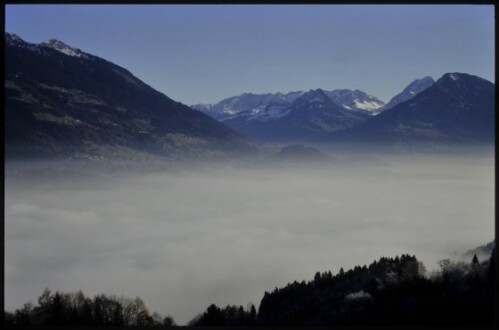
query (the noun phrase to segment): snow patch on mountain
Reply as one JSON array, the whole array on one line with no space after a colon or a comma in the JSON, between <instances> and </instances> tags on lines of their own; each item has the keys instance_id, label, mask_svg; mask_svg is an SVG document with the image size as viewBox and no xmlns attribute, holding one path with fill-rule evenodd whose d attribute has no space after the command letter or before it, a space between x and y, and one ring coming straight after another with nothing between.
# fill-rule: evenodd
<instances>
[{"instance_id":1,"label":"snow patch on mountain","mask_svg":"<svg viewBox=\"0 0 499 330\"><path fill-rule=\"evenodd\" d=\"M30 51L40 53L40 48L35 44L24 41L24 40L15 34L6 32L5 35L5 41L7 45L24 48L30 50Z\"/></svg>"},{"instance_id":2,"label":"snow patch on mountain","mask_svg":"<svg viewBox=\"0 0 499 330\"><path fill-rule=\"evenodd\" d=\"M75 48L73 48L62 42L58 40L54 39L51 39L47 42L41 43L40 45L44 47L51 48L64 54L70 56L75 57L88 58L88 56L80 50Z\"/></svg>"},{"instance_id":3,"label":"snow patch on mountain","mask_svg":"<svg viewBox=\"0 0 499 330\"><path fill-rule=\"evenodd\" d=\"M298 101L302 105L307 104L314 105L315 108L321 108L321 104L325 104L334 103L346 111L355 112L360 112L365 114L376 115L385 104L382 100L359 90L340 89L331 91L327 91L320 89L312 89L307 92L297 91L286 93L274 93L260 94L246 93L225 99L215 104L198 104L190 106L216 119L224 122L228 120L244 120L256 122L274 120L288 115L290 111L288 109L294 101Z\"/></svg>"},{"instance_id":4,"label":"snow patch on mountain","mask_svg":"<svg viewBox=\"0 0 499 330\"><path fill-rule=\"evenodd\" d=\"M371 110L378 110L381 106L379 102L374 102L364 101L354 100L354 101L356 108L361 109L373 111Z\"/></svg>"},{"instance_id":5,"label":"snow patch on mountain","mask_svg":"<svg viewBox=\"0 0 499 330\"><path fill-rule=\"evenodd\" d=\"M288 115L291 110L289 107L289 104L269 104L264 110L249 118L247 120L254 121L264 122L268 121L273 120L284 117L284 116Z\"/></svg>"},{"instance_id":6,"label":"snow patch on mountain","mask_svg":"<svg viewBox=\"0 0 499 330\"><path fill-rule=\"evenodd\" d=\"M378 113L378 110L382 108L385 104L382 100L357 89L358 90L340 89L330 91L326 91L327 96L334 102L349 111L354 111L368 113L374 115Z\"/></svg>"},{"instance_id":7,"label":"snow patch on mountain","mask_svg":"<svg viewBox=\"0 0 499 330\"><path fill-rule=\"evenodd\" d=\"M87 59L91 59L91 56L85 53L78 49L73 48L62 42L58 40L54 39L50 39L49 41L38 44L30 43L25 41L21 38L15 34L6 32L5 35L5 41L8 45L17 47L21 47L29 50L35 52L40 53L44 49L50 48L68 56L82 58Z\"/></svg>"},{"instance_id":8,"label":"snow patch on mountain","mask_svg":"<svg viewBox=\"0 0 499 330\"><path fill-rule=\"evenodd\" d=\"M304 93L298 90L298 92L280 93L280 92L273 94L269 93L265 94L260 94L246 93L225 99L215 104L208 105L206 104L200 104L192 105L191 107L213 117L213 118L223 121L230 118L247 117L247 118L261 113L265 117L263 113L268 105L273 104L291 104L296 99Z\"/></svg>"},{"instance_id":9,"label":"snow patch on mountain","mask_svg":"<svg viewBox=\"0 0 499 330\"><path fill-rule=\"evenodd\" d=\"M10 45L16 46L19 45L28 43L15 34L6 32L5 35L5 41Z\"/></svg>"}]
</instances>

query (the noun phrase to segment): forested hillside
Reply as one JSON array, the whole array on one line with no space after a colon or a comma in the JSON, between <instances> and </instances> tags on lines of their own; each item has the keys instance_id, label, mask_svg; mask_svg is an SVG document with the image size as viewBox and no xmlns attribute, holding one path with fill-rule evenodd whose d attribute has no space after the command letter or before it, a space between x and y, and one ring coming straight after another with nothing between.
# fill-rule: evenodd
<instances>
[{"instance_id":1,"label":"forested hillside","mask_svg":"<svg viewBox=\"0 0 499 330\"><path fill-rule=\"evenodd\" d=\"M253 305L247 307L228 305L222 309L213 303L203 312L194 317L187 325L192 326L252 326L256 325L273 326L311 325L334 326L492 326L494 321L495 248L489 260L479 262L476 254L470 262L454 261L447 259L440 261L440 270L428 273L423 264L415 256L405 255L393 258L383 257L367 266L357 266L345 272L342 267L335 276L329 271L317 272L312 280L291 283L282 288L276 288L271 292L265 292L257 312ZM122 297L98 295L92 299L85 296L81 291L76 293L52 293L47 288L38 299L38 304L27 303L13 313L5 312L5 323L9 326L67 326L71 325L164 327L176 325L172 317L151 313L140 298L131 299Z\"/></svg>"}]
</instances>

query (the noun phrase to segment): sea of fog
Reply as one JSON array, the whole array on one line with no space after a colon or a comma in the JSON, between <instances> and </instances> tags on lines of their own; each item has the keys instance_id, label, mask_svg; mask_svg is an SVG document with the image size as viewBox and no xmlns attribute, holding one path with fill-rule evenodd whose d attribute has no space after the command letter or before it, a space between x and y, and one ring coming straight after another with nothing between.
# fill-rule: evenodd
<instances>
[{"instance_id":1,"label":"sea of fog","mask_svg":"<svg viewBox=\"0 0 499 330\"><path fill-rule=\"evenodd\" d=\"M368 264L382 256L395 256L404 253L415 254L429 270L437 268L437 261L486 243L494 239L494 155L461 154L457 155L411 155L382 157L348 157L325 164L274 165L245 165L213 164L145 169L104 170L99 166L42 162L10 162L6 164L5 201L5 306L11 311L38 297L45 287L66 292L81 290L88 296L103 293L142 298L151 311L172 315L178 324L185 324L212 303L219 305L254 303L257 308L264 293L293 281L310 280L316 271L330 270L335 274L339 269Z\"/></svg>"}]
</instances>

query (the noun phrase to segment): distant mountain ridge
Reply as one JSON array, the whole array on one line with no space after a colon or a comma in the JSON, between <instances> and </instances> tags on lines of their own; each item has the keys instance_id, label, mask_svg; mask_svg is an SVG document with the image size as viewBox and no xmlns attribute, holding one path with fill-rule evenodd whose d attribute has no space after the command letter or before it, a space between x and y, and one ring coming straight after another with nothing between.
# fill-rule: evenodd
<instances>
[{"instance_id":1,"label":"distant mountain ridge","mask_svg":"<svg viewBox=\"0 0 499 330\"><path fill-rule=\"evenodd\" d=\"M289 120L296 101L308 92L271 93L259 94L246 93L225 99L215 104L197 104L192 107L226 124L240 133L259 140L269 141L301 142L306 142L326 134L354 126L399 104L410 99L433 84L434 80L430 77L423 77L412 82L386 104L381 100L360 90L340 89L329 91L319 89L328 97L321 99L324 108L332 107L330 100L338 112L340 107L345 111L352 113L358 120L345 120L345 117L353 117L349 115L339 116L328 116L309 120L304 117L294 117L293 121ZM322 127L322 134L319 128L314 129L316 134L305 133L305 129L310 131L311 127L310 121L315 122L316 126ZM286 122L296 131L292 134L284 127ZM302 129L297 121L306 120L301 123ZM286 140L292 137L291 141Z\"/></svg>"},{"instance_id":2,"label":"distant mountain ridge","mask_svg":"<svg viewBox=\"0 0 499 330\"><path fill-rule=\"evenodd\" d=\"M297 92L280 93L266 93L262 94L246 93L240 95L227 98L215 104L201 104L191 105L192 108L203 112L219 120L223 119L245 112L249 112L252 114L256 114L264 109L270 104L289 104L304 93L298 90Z\"/></svg>"},{"instance_id":3,"label":"distant mountain ridge","mask_svg":"<svg viewBox=\"0 0 499 330\"><path fill-rule=\"evenodd\" d=\"M405 87L403 91L396 95L385 105L379 110L384 111L390 109L397 105L410 99L419 93L423 91L429 87L436 81L431 77L427 76L420 79L417 79L412 82L406 87Z\"/></svg>"},{"instance_id":4,"label":"distant mountain ridge","mask_svg":"<svg viewBox=\"0 0 499 330\"><path fill-rule=\"evenodd\" d=\"M171 99L147 85L125 69L103 59L67 45L60 41L54 40L38 44L27 43L15 34L5 33L5 118L6 122L5 139L6 156L53 157L105 157L123 157L127 158L168 157L182 154L201 155L226 153L250 148L248 140L214 119Z\"/></svg>"},{"instance_id":5,"label":"distant mountain ridge","mask_svg":"<svg viewBox=\"0 0 499 330\"><path fill-rule=\"evenodd\" d=\"M373 144L422 142L429 143L446 143L459 144L478 143L492 144L494 140L495 104L495 88L493 83L479 77L463 73L447 73L429 87L412 98L401 103L389 109L361 124L330 135L327 141L344 142L357 142Z\"/></svg>"},{"instance_id":6,"label":"distant mountain ridge","mask_svg":"<svg viewBox=\"0 0 499 330\"><path fill-rule=\"evenodd\" d=\"M334 102L339 105L348 110L356 111L374 115L379 113L379 111L386 105L383 101L376 97L368 94L358 89L354 90L344 89L337 89L332 91L325 91L326 95Z\"/></svg>"},{"instance_id":7,"label":"distant mountain ridge","mask_svg":"<svg viewBox=\"0 0 499 330\"><path fill-rule=\"evenodd\" d=\"M214 104L200 104L192 105L191 107L207 114L218 120L222 121L237 116L243 116L251 120L263 117L270 117L264 112L268 107L277 105L284 109L299 97L305 93L304 91L293 91L286 93L269 93L261 94L245 93L238 96L230 97ZM361 112L368 114L377 114L379 110L386 104L383 101L360 90L338 89L330 91L324 90L324 93L335 103L346 110ZM278 111L274 109L274 114L279 115Z\"/></svg>"},{"instance_id":8,"label":"distant mountain ridge","mask_svg":"<svg viewBox=\"0 0 499 330\"><path fill-rule=\"evenodd\" d=\"M204 103L197 104L190 106L193 108L209 115L218 120L223 120L235 116L242 115L248 118L259 117L265 117L264 110L270 105L278 104L283 107L290 104L297 98L305 93L304 91L294 91L286 93L266 93L262 94L246 93L240 95L227 98L214 104ZM334 102L345 109L375 115L391 108L413 97L430 86L435 82L432 77L426 76L415 80L405 87L400 93L396 95L386 104L378 98L357 89L353 90L347 89L324 90L325 94Z\"/></svg>"},{"instance_id":9,"label":"distant mountain ridge","mask_svg":"<svg viewBox=\"0 0 499 330\"><path fill-rule=\"evenodd\" d=\"M265 141L284 142L304 142L323 137L332 132L356 125L366 120L370 115L363 112L350 111L338 105L329 98L321 88L304 93L294 100L291 104L273 103L269 104L261 111L254 115L249 111L245 111L238 114L221 120L224 123L235 130L252 138Z\"/></svg>"}]
</instances>

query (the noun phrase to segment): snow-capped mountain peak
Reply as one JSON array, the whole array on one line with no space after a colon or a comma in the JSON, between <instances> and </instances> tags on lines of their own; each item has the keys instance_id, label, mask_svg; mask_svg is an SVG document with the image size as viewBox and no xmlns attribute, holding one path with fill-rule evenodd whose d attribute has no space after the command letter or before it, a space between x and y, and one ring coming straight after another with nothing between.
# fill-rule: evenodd
<instances>
[{"instance_id":1,"label":"snow-capped mountain peak","mask_svg":"<svg viewBox=\"0 0 499 330\"><path fill-rule=\"evenodd\" d=\"M26 43L26 42L18 36L15 34L6 32L5 35L5 40L8 44L13 45L27 44Z\"/></svg>"},{"instance_id":2,"label":"snow-capped mountain peak","mask_svg":"<svg viewBox=\"0 0 499 330\"><path fill-rule=\"evenodd\" d=\"M356 111L365 112L371 114L377 114L379 109L385 105L383 101L360 90L337 89L335 90L326 92L327 95L332 101L341 106L345 109L351 111Z\"/></svg>"},{"instance_id":3,"label":"snow-capped mountain peak","mask_svg":"<svg viewBox=\"0 0 499 330\"><path fill-rule=\"evenodd\" d=\"M253 116L259 116L268 117L264 113L270 104L279 105L279 109L284 104L288 105L304 93L302 92L295 92L283 93L279 92L274 94L269 93L263 94L246 93L225 99L215 104L200 104L192 105L191 107L207 114L218 120L224 120L229 118L242 116L246 117ZM277 107L274 107L270 117L274 117Z\"/></svg>"},{"instance_id":4,"label":"snow-capped mountain peak","mask_svg":"<svg viewBox=\"0 0 499 330\"><path fill-rule=\"evenodd\" d=\"M54 39L51 39L47 42L41 43L40 45L44 47L51 48L64 54L69 56L76 57L88 58L88 56L80 50L75 48L73 48L62 42L58 40Z\"/></svg>"},{"instance_id":5,"label":"snow-capped mountain peak","mask_svg":"<svg viewBox=\"0 0 499 330\"><path fill-rule=\"evenodd\" d=\"M330 98L328 97L322 89L314 89L316 90L311 90L305 93L296 100L297 102L304 103L328 102L331 102Z\"/></svg>"},{"instance_id":6,"label":"snow-capped mountain peak","mask_svg":"<svg viewBox=\"0 0 499 330\"><path fill-rule=\"evenodd\" d=\"M38 45L31 43L27 42L21 38L17 35L12 33L5 32L5 43L10 46L22 48L35 52L40 52Z\"/></svg>"},{"instance_id":7,"label":"snow-capped mountain peak","mask_svg":"<svg viewBox=\"0 0 499 330\"><path fill-rule=\"evenodd\" d=\"M94 57L83 52L79 49L73 48L62 42L58 40L54 39L50 39L49 41L38 44L26 42L16 34L5 32L5 41L7 45L23 48L39 53L47 49L52 49L57 51L65 55L75 57L89 59Z\"/></svg>"}]
</instances>

